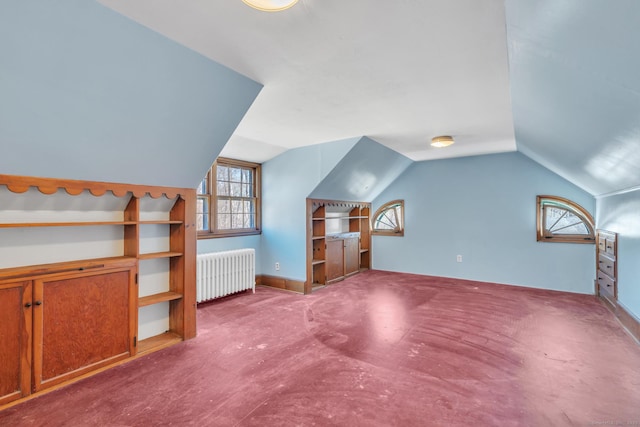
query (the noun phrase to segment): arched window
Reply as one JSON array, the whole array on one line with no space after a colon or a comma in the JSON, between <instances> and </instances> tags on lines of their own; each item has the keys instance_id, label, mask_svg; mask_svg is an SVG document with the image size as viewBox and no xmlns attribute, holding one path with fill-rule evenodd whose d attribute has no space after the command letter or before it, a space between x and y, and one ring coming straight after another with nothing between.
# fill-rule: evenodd
<instances>
[{"instance_id":1,"label":"arched window","mask_svg":"<svg viewBox=\"0 0 640 427\"><path fill-rule=\"evenodd\" d=\"M592 216L581 206L565 198L554 196L537 196L537 241L580 243L595 243L594 222Z\"/></svg>"},{"instance_id":2,"label":"arched window","mask_svg":"<svg viewBox=\"0 0 640 427\"><path fill-rule=\"evenodd\" d=\"M381 235L404 236L404 200L394 200L383 205L376 211L373 217L372 230L372 234L377 235Z\"/></svg>"}]
</instances>

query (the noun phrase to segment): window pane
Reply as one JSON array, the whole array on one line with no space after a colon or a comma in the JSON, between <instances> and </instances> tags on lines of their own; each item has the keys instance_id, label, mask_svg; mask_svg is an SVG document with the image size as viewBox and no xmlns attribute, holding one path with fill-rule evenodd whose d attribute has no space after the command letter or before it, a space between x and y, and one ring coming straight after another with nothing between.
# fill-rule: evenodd
<instances>
[{"instance_id":1,"label":"window pane","mask_svg":"<svg viewBox=\"0 0 640 427\"><path fill-rule=\"evenodd\" d=\"M229 196L229 182L225 181L218 181L216 187L217 196Z\"/></svg>"},{"instance_id":2,"label":"window pane","mask_svg":"<svg viewBox=\"0 0 640 427\"><path fill-rule=\"evenodd\" d=\"M196 209L197 215L196 219L197 223L197 230L209 230L209 199L200 197L197 200L197 204Z\"/></svg>"},{"instance_id":3,"label":"window pane","mask_svg":"<svg viewBox=\"0 0 640 427\"><path fill-rule=\"evenodd\" d=\"M229 167L217 165L219 166L216 167L217 173L217 177L215 178L219 181L229 181L228 176L229 178L228 171Z\"/></svg>"},{"instance_id":4,"label":"window pane","mask_svg":"<svg viewBox=\"0 0 640 427\"><path fill-rule=\"evenodd\" d=\"M580 218L567 210L555 207L547 206L545 209L545 216L546 214L545 223L548 231L554 234L573 234L588 235L589 231L588 229Z\"/></svg>"},{"instance_id":5,"label":"window pane","mask_svg":"<svg viewBox=\"0 0 640 427\"><path fill-rule=\"evenodd\" d=\"M197 189L197 194L207 194L208 192L207 177L205 177L200 183Z\"/></svg>"},{"instance_id":6,"label":"window pane","mask_svg":"<svg viewBox=\"0 0 640 427\"><path fill-rule=\"evenodd\" d=\"M230 182L230 193L229 195L233 197L241 197L241 184L232 182L231 184Z\"/></svg>"},{"instance_id":7,"label":"window pane","mask_svg":"<svg viewBox=\"0 0 640 427\"><path fill-rule=\"evenodd\" d=\"M239 229L243 228L243 215L241 214L235 213L231 215L231 228L235 229Z\"/></svg>"},{"instance_id":8,"label":"window pane","mask_svg":"<svg viewBox=\"0 0 640 427\"><path fill-rule=\"evenodd\" d=\"M241 182L241 169L237 168L229 168L230 170L230 181L235 182Z\"/></svg>"},{"instance_id":9,"label":"window pane","mask_svg":"<svg viewBox=\"0 0 640 427\"><path fill-rule=\"evenodd\" d=\"M217 202L218 209L218 213L224 214L228 214L231 212L230 209L230 200L222 200L218 199L218 204Z\"/></svg>"},{"instance_id":10,"label":"window pane","mask_svg":"<svg viewBox=\"0 0 640 427\"><path fill-rule=\"evenodd\" d=\"M242 169L242 182L246 184L252 184L252 170L246 169Z\"/></svg>"},{"instance_id":11,"label":"window pane","mask_svg":"<svg viewBox=\"0 0 640 427\"><path fill-rule=\"evenodd\" d=\"M242 192L241 196L244 197L252 197L252 186L249 184L242 184Z\"/></svg>"},{"instance_id":12,"label":"window pane","mask_svg":"<svg viewBox=\"0 0 640 427\"><path fill-rule=\"evenodd\" d=\"M231 203L231 211L234 213L242 213L242 200L232 200Z\"/></svg>"},{"instance_id":13,"label":"window pane","mask_svg":"<svg viewBox=\"0 0 640 427\"><path fill-rule=\"evenodd\" d=\"M217 226L218 229L225 230L231 229L231 216L228 214L219 214L217 217L218 221Z\"/></svg>"},{"instance_id":14,"label":"window pane","mask_svg":"<svg viewBox=\"0 0 640 427\"><path fill-rule=\"evenodd\" d=\"M244 212L247 213L251 213L251 214L255 213L254 206L254 202L251 200L246 200L242 203L244 203Z\"/></svg>"}]
</instances>

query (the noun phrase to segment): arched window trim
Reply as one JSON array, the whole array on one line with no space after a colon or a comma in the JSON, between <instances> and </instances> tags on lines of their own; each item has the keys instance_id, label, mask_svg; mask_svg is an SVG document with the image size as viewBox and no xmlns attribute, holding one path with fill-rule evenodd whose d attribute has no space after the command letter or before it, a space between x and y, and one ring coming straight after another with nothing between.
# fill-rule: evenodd
<instances>
[{"instance_id":1,"label":"arched window trim","mask_svg":"<svg viewBox=\"0 0 640 427\"><path fill-rule=\"evenodd\" d=\"M374 235L399 236L404 236L404 200L394 200L384 204L379 208L376 211L372 218L371 227L371 233ZM392 229L379 229L377 226L380 217L388 211L393 212L393 216L396 220L396 228ZM399 206L399 210L395 208Z\"/></svg>"},{"instance_id":2,"label":"arched window trim","mask_svg":"<svg viewBox=\"0 0 640 427\"><path fill-rule=\"evenodd\" d=\"M559 196L539 195L537 198L537 241L573 243L584 243L591 244L595 243L595 224L592 216L588 211L578 204L568 199ZM554 234L548 231L545 221L545 217L544 213L545 207L555 207L566 210L579 218L589 231L589 234Z\"/></svg>"}]
</instances>

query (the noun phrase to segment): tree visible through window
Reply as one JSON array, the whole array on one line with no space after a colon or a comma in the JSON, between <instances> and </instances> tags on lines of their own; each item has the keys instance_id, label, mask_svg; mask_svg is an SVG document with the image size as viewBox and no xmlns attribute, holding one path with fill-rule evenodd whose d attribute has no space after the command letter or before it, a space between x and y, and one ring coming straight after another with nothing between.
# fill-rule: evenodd
<instances>
[{"instance_id":1,"label":"tree visible through window","mask_svg":"<svg viewBox=\"0 0 640 427\"><path fill-rule=\"evenodd\" d=\"M214 164L200 184L197 189L198 198L197 205L197 222L199 237L210 237L253 234L260 234L260 165L252 163L228 159L219 158Z\"/></svg>"},{"instance_id":2,"label":"tree visible through window","mask_svg":"<svg viewBox=\"0 0 640 427\"><path fill-rule=\"evenodd\" d=\"M542 241L580 243L595 243L594 222L592 216L581 206L567 199L554 196L537 196L537 240Z\"/></svg>"},{"instance_id":3,"label":"tree visible through window","mask_svg":"<svg viewBox=\"0 0 640 427\"><path fill-rule=\"evenodd\" d=\"M373 217L372 234L381 235L404 236L404 204L403 200L395 200L385 204L377 210Z\"/></svg>"}]
</instances>

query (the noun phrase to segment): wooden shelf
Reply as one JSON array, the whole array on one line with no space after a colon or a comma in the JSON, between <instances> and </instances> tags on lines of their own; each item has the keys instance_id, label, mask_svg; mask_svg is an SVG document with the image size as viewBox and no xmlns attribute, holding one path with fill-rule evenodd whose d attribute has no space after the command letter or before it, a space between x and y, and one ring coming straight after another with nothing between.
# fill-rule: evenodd
<instances>
[{"instance_id":1,"label":"wooden shelf","mask_svg":"<svg viewBox=\"0 0 640 427\"><path fill-rule=\"evenodd\" d=\"M0 233L9 236L8 245L14 240L34 247L54 231L62 243L77 246L76 254L90 258L94 252L87 239L75 238L96 231L90 227L108 227L100 229L114 235L105 240L121 243L120 256L74 260L37 265L39 255L35 253L32 262L29 254L19 255L14 263L15 267L0 268L1 291L0 300L10 299L9 326L18 325L18 331L9 330L21 345L0 343L0 353L6 352L15 363L0 373L0 383L19 381L16 385L0 391L0 402L14 401L69 380L74 376L95 371L109 363L164 348L196 336L196 230L195 225L197 197L194 189L13 176L0 174L0 190L15 200L34 200L20 210L24 211L0 221ZM71 315L73 306L87 302L86 292L96 295L104 290L98 297L104 304L89 311L105 324L117 324L106 315L118 316L118 326L100 336L116 353L100 354L101 359L86 366L81 364L84 356L65 360L61 375L42 380L36 363L26 366L27 355L43 357L44 353L27 334L50 334L53 351L58 355L71 350L74 336L70 341L63 335L84 322L84 317ZM126 204L119 213L80 216L66 210L64 203L55 203L55 214L49 213L48 196L56 202L64 197L86 194L100 197L110 191L117 201L107 195L105 199L108 206ZM63 281L74 299L65 294L54 300L62 308L42 322L31 322L31 313L38 309L36 303L31 310L24 310L24 298L40 298L44 291L53 292L53 287L44 283ZM161 277L152 277L155 273L138 267L152 259L169 259ZM83 339L87 347L79 350L94 358L90 340ZM91 212L94 201L79 202L82 211ZM72 328L50 328L54 324L69 324ZM69 254L58 254L52 249L55 258L67 259ZM147 338L136 342L141 330ZM158 317L167 321L166 326L155 321ZM127 322L121 321L123 309L127 314ZM160 289L167 291L139 297ZM85 291L90 284L100 289ZM125 349L121 337L128 336ZM160 304L146 309L138 308ZM16 233L28 229L29 233ZM105 243L110 249L113 243Z\"/></svg>"},{"instance_id":2,"label":"wooden shelf","mask_svg":"<svg viewBox=\"0 0 640 427\"><path fill-rule=\"evenodd\" d=\"M183 341L180 335L172 332L165 332L165 333L148 338L144 340L139 341L137 347L137 353L138 355L146 353L152 351L158 350L165 347L168 347L179 342Z\"/></svg>"},{"instance_id":3,"label":"wooden shelf","mask_svg":"<svg viewBox=\"0 0 640 427\"><path fill-rule=\"evenodd\" d=\"M366 202L358 202L312 199L307 198L307 278L305 288L305 294L324 285L346 278L358 272L363 268L369 268L371 264L371 240L369 219L370 203Z\"/></svg>"},{"instance_id":4,"label":"wooden shelf","mask_svg":"<svg viewBox=\"0 0 640 427\"><path fill-rule=\"evenodd\" d=\"M138 223L141 225L147 225L158 224L163 225L170 224L168 225L175 224L183 224L183 221L177 220L150 220L148 221L139 221Z\"/></svg>"},{"instance_id":5,"label":"wooden shelf","mask_svg":"<svg viewBox=\"0 0 640 427\"><path fill-rule=\"evenodd\" d=\"M142 297L138 299L138 307L142 307L162 302L168 301L177 300L182 298L182 294L174 292L165 292Z\"/></svg>"},{"instance_id":6,"label":"wooden shelf","mask_svg":"<svg viewBox=\"0 0 640 427\"><path fill-rule=\"evenodd\" d=\"M39 222L17 223L1 223L0 228L8 228L31 227L65 227L88 226L115 226L130 225L134 225L137 223L134 221L89 221L85 222L84 221L80 222Z\"/></svg>"},{"instance_id":7,"label":"wooden shelf","mask_svg":"<svg viewBox=\"0 0 640 427\"><path fill-rule=\"evenodd\" d=\"M144 260L152 259L165 258L178 257L183 255L183 253L179 252L173 252L167 251L169 252L164 252L150 253L140 254L137 259Z\"/></svg>"},{"instance_id":8,"label":"wooden shelf","mask_svg":"<svg viewBox=\"0 0 640 427\"><path fill-rule=\"evenodd\" d=\"M78 271L89 271L93 269L99 269L107 266L117 268L130 265L135 262L135 257L121 256L114 257L100 258L55 263L6 268L0 270L0 279L16 279L53 274L64 273Z\"/></svg>"}]
</instances>

